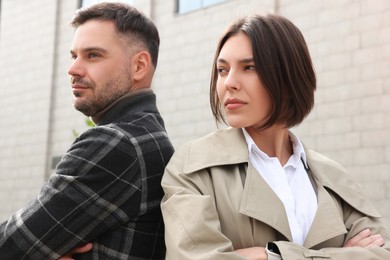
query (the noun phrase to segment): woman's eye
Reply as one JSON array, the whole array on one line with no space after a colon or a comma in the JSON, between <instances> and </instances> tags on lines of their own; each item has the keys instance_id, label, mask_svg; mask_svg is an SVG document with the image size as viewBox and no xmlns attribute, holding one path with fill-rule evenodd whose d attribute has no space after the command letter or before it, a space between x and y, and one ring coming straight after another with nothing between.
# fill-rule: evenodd
<instances>
[{"instance_id":1,"label":"woman's eye","mask_svg":"<svg viewBox=\"0 0 390 260\"><path fill-rule=\"evenodd\" d=\"M227 73L227 69L223 67L219 67L218 69L217 67L218 74L223 74Z\"/></svg>"},{"instance_id":2,"label":"woman's eye","mask_svg":"<svg viewBox=\"0 0 390 260\"><path fill-rule=\"evenodd\" d=\"M255 70L255 66L253 65L249 65L245 67L245 70Z\"/></svg>"}]
</instances>

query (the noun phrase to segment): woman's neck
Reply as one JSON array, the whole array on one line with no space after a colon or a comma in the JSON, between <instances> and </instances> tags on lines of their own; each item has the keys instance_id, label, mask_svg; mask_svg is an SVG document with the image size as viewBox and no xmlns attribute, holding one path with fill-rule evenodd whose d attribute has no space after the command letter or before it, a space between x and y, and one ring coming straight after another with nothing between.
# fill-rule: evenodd
<instances>
[{"instance_id":1,"label":"woman's neck","mask_svg":"<svg viewBox=\"0 0 390 260\"><path fill-rule=\"evenodd\" d=\"M259 149L271 157L276 157L280 161L281 165L285 165L293 153L293 149L288 133L288 128L280 125L275 125L271 127L264 130L259 131L252 127L245 128Z\"/></svg>"}]
</instances>

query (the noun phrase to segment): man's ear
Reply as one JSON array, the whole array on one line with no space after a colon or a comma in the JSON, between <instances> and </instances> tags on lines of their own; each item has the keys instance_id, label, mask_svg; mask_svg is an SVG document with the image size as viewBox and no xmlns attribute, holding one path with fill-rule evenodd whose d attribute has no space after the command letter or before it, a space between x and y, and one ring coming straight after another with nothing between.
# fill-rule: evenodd
<instances>
[{"instance_id":1,"label":"man's ear","mask_svg":"<svg viewBox=\"0 0 390 260\"><path fill-rule=\"evenodd\" d=\"M141 81L145 79L149 74L150 76L150 72L153 68L153 67L150 54L146 51L140 51L133 56L132 61L132 75L134 80L137 81Z\"/></svg>"}]
</instances>

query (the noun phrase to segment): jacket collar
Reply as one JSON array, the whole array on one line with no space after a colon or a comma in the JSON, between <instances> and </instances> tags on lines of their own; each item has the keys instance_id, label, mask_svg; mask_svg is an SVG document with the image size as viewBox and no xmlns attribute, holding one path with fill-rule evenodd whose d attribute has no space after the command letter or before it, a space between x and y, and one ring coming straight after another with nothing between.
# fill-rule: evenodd
<instances>
[{"instance_id":1,"label":"jacket collar","mask_svg":"<svg viewBox=\"0 0 390 260\"><path fill-rule=\"evenodd\" d=\"M224 129L221 129L193 142L189 143L187 152L188 155L184 164L184 173L190 173L202 169L215 166L237 164L248 162L248 150L241 129L231 128Z\"/></svg>"},{"instance_id":2,"label":"jacket collar","mask_svg":"<svg viewBox=\"0 0 390 260\"><path fill-rule=\"evenodd\" d=\"M156 98L154 93L152 89L141 89L129 93L124 95L118 99L102 111L95 117L94 122L97 125L105 125L116 121L120 119L124 115L129 113L133 110L135 111L144 110L153 112L157 112L156 103Z\"/></svg>"}]
</instances>

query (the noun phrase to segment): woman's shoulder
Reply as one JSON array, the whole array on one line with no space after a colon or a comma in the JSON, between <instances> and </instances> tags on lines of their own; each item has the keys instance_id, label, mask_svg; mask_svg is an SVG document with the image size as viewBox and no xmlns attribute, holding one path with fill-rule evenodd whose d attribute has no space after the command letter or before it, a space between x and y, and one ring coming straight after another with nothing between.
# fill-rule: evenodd
<instances>
[{"instance_id":1,"label":"woman's shoulder","mask_svg":"<svg viewBox=\"0 0 390 260\"><path fill-rule=\"evenodd\" d=\"M204 136L199 138L188 141L181 146L178 150L185 150L188 152L193 152L204 151L207 149L216 149L220 151L222 148L226 149L233 145L239 145L242 143L243 137L241 129L231 128L226 128L222 129L219 129Z\"/></svg>"},{"instance_id":2,"label":"woman's shoulder","mask_svg":"<svg viewBox=\"0 0 390 260\"><path fill-rule=\"evenodd\" d=\"M248 157L248 152L244 138L241 129L229 128L224 129L220 129L205 136L188 142L183 145L176 150L174 157L179 158L185 172L191 172L205 168L220 165L240 163L247 161Z\"/></svg>"},{"instance_id":3,"label":"woman's shoulder","mask_svg":"<svg viewBox=\"0 0 390 260\"><path fill-rule=\"evenodd\" d=\"M308 164L310 170L317 181L326 188L331 190L347 203L357 210L373 217L380 217L380 215L372 206L368 200L363 187L357 180L355 176L339 163L332 159L320 153L310 150L306 150Z\"/></svg>"},{"instance_id":4,"label":"woman's shoulder","mask_svg":"<svg viewBox=\"0 0 390 260\"><path fill-rule=\"evenodd\" d=\"M345 168L340 163L329 157L323 154L313 150L310 150L305 147L305 151L307 156L308 162L308 163L313 165L316 167L318 167L332 169L332 172L336 172L339 174L344 174L347 172Z\"/></svg>"}]
</instances>

